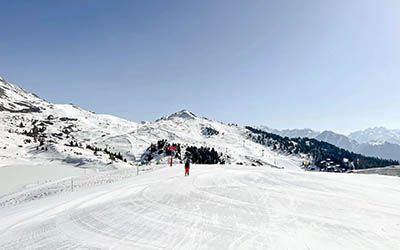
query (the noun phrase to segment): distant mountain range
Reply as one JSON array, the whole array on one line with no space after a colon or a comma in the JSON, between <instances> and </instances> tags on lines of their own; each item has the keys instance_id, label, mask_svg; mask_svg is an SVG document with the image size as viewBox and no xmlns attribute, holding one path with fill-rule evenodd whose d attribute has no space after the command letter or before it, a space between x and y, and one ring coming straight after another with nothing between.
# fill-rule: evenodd
<instances>
[{"instance_id":1,"label":"distant mountain range","mask_svg":"<svg viewBox=\"0 0 400 250\"><path fill-rule=\"evenodd\" d=\"M321 171L338 171L342 172L353 169L357 169L381 167L392 165L397 165L399 161L381 159L374 157L370 157L355 153L321 140L304 137L305 138L297 137L293 138L285 137L272 133L250 127L245 127L252 132L250 137L256 142L262 145L264 145L282 153L293 155L306 154L312 162L312 163L306 160L303 165L309 169L315 169L316 166Z\"/></svg>"},{"instance_id":2,"label":"distant mountain range","mask_svg":"<svg viewBox=\"0 0 400 250\"><path fill-rule=\"evenodd\" d=\"M387 159L400 160L400 130L392 130L381 127L371 128L351 133L348 136L330 131L326 131L320 132L309 129L290 129L280 130L274 129L264 126L259 126L258 128L267 132L274 133L285 137L294 138L300 137L301 138L312 138L332 144L338 147L346 149L353 152L369 156L372 156Z\"/></svg>"},{"instance_id":3,"label":"distant mountain range","mask_svg":"<svg viewBox=\"0 0 400 250\"><path fill-rule=\"evenodd\" d=\"M357 131L350 134L349 133L349 138L355 140L360 143L372 143L386 142L396 144L400 144L400 129L395 130L391 130L383 127L376 127L374 128L369 128L361 131Z\"/></svg>"}]
</instances>

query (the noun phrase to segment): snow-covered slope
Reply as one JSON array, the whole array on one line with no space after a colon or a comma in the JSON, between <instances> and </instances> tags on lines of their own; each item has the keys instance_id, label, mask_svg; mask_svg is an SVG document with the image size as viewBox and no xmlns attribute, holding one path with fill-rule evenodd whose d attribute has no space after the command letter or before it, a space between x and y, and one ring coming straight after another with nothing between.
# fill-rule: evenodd
<instances>
[{"instance_id":1,"label":"snow-covered slope","mask_svg":"<svg viewBox=\"0 0 400 250\"><path fill-rule=\"evenodd\" d=\"M6 249L206 249L236 249L307 250L312 249L341 250L398 250L400 243L398 235L400 231L400 189L398 177L392 177L369 175L315 173L239 166L204 166L193 166L189 177L183 177L182 166L162 169L158 171L112 184L39 200L13 207L0 209L0 247Z\"/></svg>"},{"instance_id":2,"label":"snow-covered slope","mask_svg":"<svg viewBox=\"0 0 400 250\"><path fill-rule=\"evenodd\" d=\"M106 137L104 141L121 141L125 139L133 145L135 155L140 156L146 149L150 143L154 143L160 140L165 139L172 143L179 143L187 146L208 147L214 148L218 152L230 157L228 162L232 163L252 165L261 163L265 165L287 168L298 169L301 163L301 159L279 154L271 150L248 139L248 130L234 125L230 125L197 116L188 110L183 110L162 118L155 121L139 125L137 129L115 137ZM210 135L206 133L207 129L218 132L216 134Z\"/></svg>"},{"instance_id":3,"label":"snow-covered slope","mask_svg":"<svg viewBox=\"0 0 400 250\"><path fill-rule=\"evenodd\" d=\"M15 160L42 160L46 159L51 160L69 160L83 163L102 163L103 166L109 163L109 160L99 155L95 156L83 147L85 143L96 143L97 140L106 136L114 136L137 128L137 124L133 122L128 121L107 115L98 115L81 109L71 105L49 105L48 108L44 109L39 113L34 112L26 113L0 112L0 119L1 121L0 130L2 141L2 146L0 150L0 156L3 164L8 161L12 162ZM30 134L35 126L40 130L44 130L36 138ZM70 147L70 142L76 142L80 144L80 147ZM115 145L110 145L110 150L119 150ZM128 152L123 152L127 157L131 154ZM44 141L40 147L40 140Z\"/></svg>"},{"instance_id":4,"label":"snow-covered slope","mask_svg":"<svg viewBox=\"0 0 400 250\"><path fill-rule=\"evenodd\" d=\"M369 175L341 175L298 171L302 160L299 155L289 156L256 143L249 136L249 131L243 128L200 117L185 109L152 122L139 124L112 116L95 114L72 105L51 104L1 79L0 143L0 249L11 249L269 249L397 249L400 244L397 235L400 230L400 207L398 178ZM166 157L150 162L161 165L141 166L160 170L136 177L137 172L132 170L132 165L141 163L142 156L150 144L164 139L184 146L211 147L226 157L228 165L192 165L190 177L183 177L182 166L176 161L174 167L162 168L166 162ZM97 170L124 169L51 182L47 179L86 174L82 169ZM113 153L119 152L126 161L114 159ZM8 193L28 184L27 189L14 193ZM108 150L93 150L99 148Z\"/></svg>"},{"instance_id":5,"label":"snow-covered slope","mask_svg":"<svg viewBox=\"0 0 400 250\"><path fill-rule=\"evenodd\" d=\"M231 163L253 165L265 165L273 167L297 169L301 164L301 159L280 154L253 142L248 139L248 131L243 128L199 117L189 111L185 110L163 117L155 121L140 124L122 119L109 115L99 115L69 104L52 104L2 79L0 83L0 141L0 176L10 176L10 172L15 169L21 172L14 179L16 184L20 180L22 185L30 184L25 180L32 178L20 178L35 172L33 166L60 166L59 170L54 168L54 172L59 172L67 166L90 169L105 170L128 167L132 165L141 163L142 155L151 144L161 140L166 140L170 143L178 143L184 146L192 146L213 148L226 157L226 162ZM114 160L112 154L121 154L121 160ZM167 158L158 159L159 163L167 162ZM32 169L26 170L26 165L31 165ZM45 176L60 176L50 173ZM0 194L6 191L0 189ZM102 150L94 150L95 147Z\"/></svg>"},{"instance_id":6,"label":"snow-covered slope","mask_svg":"<svg viewBox=\"0 0 400 250\"><path fill-rule=\"evenodd\" d=\"M2 79L0 83L0 183L0 194L9 191L11 187L15 188L36 182L44 181L44 175L51 179L70 175L83 174L84 171L69 169L74 167L104 170L130 166L129 164L121 161L111 161L109 155L101 152L95 155L94 152L85 148L85 144L94 144L102 138L108 136L116 136L138 128L137 123L129 121L108 115L101 115L92 113L70 104L52 104ZM113 152L121 152L127 160L135 157L129 150L124 151L115 144L111 144L107 147ZM71 142L79 144L71 147ZM3 183L12 183L5 187Z\"/></svg>"},{"instance_id":7,"label":"snow-covered slope","mask_svg":"<svg viewBox=\"0 0 400 250\"><path fill-rule=\"evenodd\" d=\"M51 107L51 105L33 94L28 92L17 86L8 82L1 77L0 78L0 111L6 111L18 113L40 112L45 109Z\"/></svg>"},{"instance_id":8,"label":"snow-covered slope","mask_svg":"<svg viewBox=\"0 0 400 250\"><path fill-rule=\"evenodd\" d=\"M101 148L107 148L113 152L119 152L132 163L137 163L146 149L153 143L165 139L172 143L178 143L190 146L201 146L214 148L220 153L231 156L229 162L251 164L257 161L272 165L279 165L279 167L291 167L299 165L299 160L286 157L270 151L270 150L247 139L249 131L238 126L230 125L200 117L187 110L183 110L161 118L153 122L139 124L107 115L100 115L89 112L72 105L65 105L51 104L15 86L4 81L5 85L13 94L8 94L6 98L0 98L5 107L12 107L14 103L19 103L22 99L26 105L31 103L40 106L40 112L20 112L20 109L16 109L11 112L5 111L0 113L0 117L3 121L1 129L3 135L6 139L6 151L19 153L16 158L35 156L66 158L67 154L70 158L87 158L88 163L96 160L88 156L84 145L89 145ZM38 136L43 135L45 141L43 146L48 146L51 154L47 151L36 154L29 154L37 147L37 143L24 143L32 127L36 126L45 131ZM83 147L74 147L64 146L73 142ZM217 134L208 134L207 130L213 130ZM73 156L63 152L73 150ZM84 165L87 161L76 160Z\"/></svg>"}]
</instances>

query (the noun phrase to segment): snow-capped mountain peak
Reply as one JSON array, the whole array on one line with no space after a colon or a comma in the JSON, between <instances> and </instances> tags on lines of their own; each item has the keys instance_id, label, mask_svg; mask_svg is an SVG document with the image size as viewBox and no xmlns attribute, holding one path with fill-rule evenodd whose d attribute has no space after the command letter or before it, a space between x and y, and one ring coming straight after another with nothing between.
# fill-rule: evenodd
<instances>
[{"instance_id":1,"label":"snow-capped mountain peak","mask_svg":"<svg viewBox=\"0 0 400 250\"><path fill-rule=\"evenodd\" d=\"M326 131L320 132L309 129L291 129L279 130L270 128L266 126L258 126L259 129L271 133L277 134L284 137L295 138L299 137L304 138L314 138L320 141L327 142L341 148L357 153L369 156L378 157L378 158L400 160L400 130L392 130L382 127L377 127L355 132L348 136L330 131Z\"/></svg>"},{"instance_id":2,"label":"snow-capped mountain peak","mask_svg":"<svg viewBox=\"0 0 400 250\"><path fill-rule=\"evenodd\" d=\"M387 142L396 144L400 144L400 130L394 130L388 129L384 127L376 127L372 128L368 128L364 130L354 132L349 135L350 138L357 141L361 143L369 143L378 141L383 142Z\"/></svg>"},{"instance_id":3,"label":"snow-capped mountain peak","mask_svg":"<svg viewBox=\"0 0 400 250\"><path fill-rule=\"evenodd\" d=\"M274 133L284 137L295 138L299 137L303 138L307 137L308 138L314 138L320 134L320 132L312 130L313 129L304 128L306 129L285 129L281 130L269 128L268 126L257 126L257 128L270 133Z\"/></svg>"},{"instance_id":4,"label":"snow-capped mountain peak","mask_svg":"<svg viewBox=\"0 0 400 250\"><path fill-rule=\"evenodd\" d=\"M332 131L328 131L326 130L322 132L322 133L315 137L318 140L327 142L342 148L347 149L351 151L354 151L358 144L356 141L352 140L346 136L341 134L336 133Z\"/></svg>"},{"instance_id":5,"label":"snow-capped mountain peak","mask_svg":"<svg viewBox=\"0 0 400 250\"><path fill-rule=\"evenodd\" d=\"M179 119L188 120L192 120L198 118L195 114L190 111L184 109L167 116L166 116L160 119L166 120Z\"/></svg>"},{"instance_id":6,"label":"snow-capped mountain peak","mask_svg":"<svg viewBox=\"0 0 400 250\"><path fill-rule=\"evenodd\" d=\"M0 111L8 111L14 113L23 113L40 112L46 108L51 106L51 105L34 94L27 91L11 83L0 77Z\"/></svg>"}]
</instances>

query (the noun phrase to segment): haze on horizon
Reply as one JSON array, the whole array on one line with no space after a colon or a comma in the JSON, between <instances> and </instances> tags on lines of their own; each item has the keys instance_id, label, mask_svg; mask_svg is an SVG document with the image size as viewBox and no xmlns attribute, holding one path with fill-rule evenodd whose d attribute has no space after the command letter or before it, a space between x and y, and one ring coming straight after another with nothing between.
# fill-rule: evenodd
<instances>
[{"instance_id":1,"label":"haze on horizon","mask_svg":"<svg viewBox=\"0 0 400 250\"><path fill-rule=\"evenodd\" d=\"M201 116L244 125L264 125L274 128L311 128L317 130L331 130L342 133L377 126L400 129L400 70L400 2L392 0L316 1L187 1L0 1L3 10L0 19L1 35L0 50L0 76L50 101L57 103L72 103L99 113L107 113L137 121L152 120L182 109L188 109Z\"/></svg>"}]
</instances>

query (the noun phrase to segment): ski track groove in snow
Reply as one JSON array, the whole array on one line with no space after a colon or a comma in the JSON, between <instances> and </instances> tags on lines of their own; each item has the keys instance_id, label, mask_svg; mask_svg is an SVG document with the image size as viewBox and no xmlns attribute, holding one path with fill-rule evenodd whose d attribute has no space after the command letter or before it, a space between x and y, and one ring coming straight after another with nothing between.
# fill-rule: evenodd
<instances>
[{"instance_id":1,"label":"ski track groove in snow","mask_svg":"<svg viewBox=\"0 0 400 250\"><path fill-rule=\"evenodd\" d=\"M104 186L35 201L32 207L29 202L7 209L0 209L0 249L279 249L398 249L399 240L396 236L400 228L400 212L396 209L400 204L399 198L400 190L398 178L374 176L322 174L295 172L265 168L218 166L193 166L190 177L183 177L182 167L165 168L145 175ZM7 215L12 216L16 220L7 220ZM318 186L322 186L318 191L314 188Z\"/></svg>"}]
</instances>

